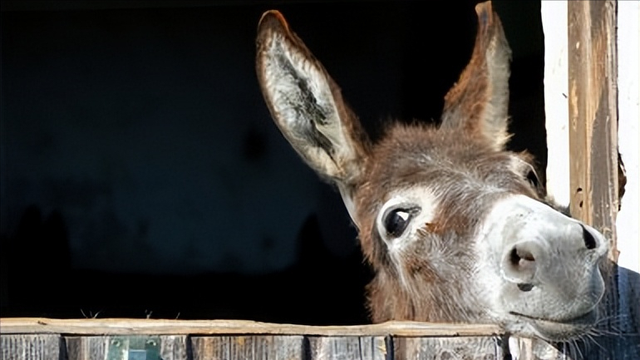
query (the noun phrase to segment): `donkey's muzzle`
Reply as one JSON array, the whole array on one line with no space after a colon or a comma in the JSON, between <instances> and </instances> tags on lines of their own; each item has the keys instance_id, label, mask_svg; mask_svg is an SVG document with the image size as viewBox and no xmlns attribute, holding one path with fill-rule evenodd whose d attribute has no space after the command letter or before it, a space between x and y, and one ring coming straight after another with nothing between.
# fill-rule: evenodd
<instances>
[{"instance_id":1,"label":"donkey's muzzle","mask_svg":"<svg viewBox=\"0 0 640 360\"><path fill-rule=\"evenodd\" d=\"M494 305L496 311L511 314L518 314L516 322L530 322L535 329L537 322L572 324L573 319L587 318L597 322L597 316L585 316L597 311L597 307L604 294L604 282L599 268L609 249L608 241L594 228L566 216L547 205L525 196L517 195L500 200L492 209L485 220L483 236L490 249L488 256L494 259L493 268L500 284L500 289ZM580 325L583 329L586 323L581 319Z\"/></svg>"}]
</instances>

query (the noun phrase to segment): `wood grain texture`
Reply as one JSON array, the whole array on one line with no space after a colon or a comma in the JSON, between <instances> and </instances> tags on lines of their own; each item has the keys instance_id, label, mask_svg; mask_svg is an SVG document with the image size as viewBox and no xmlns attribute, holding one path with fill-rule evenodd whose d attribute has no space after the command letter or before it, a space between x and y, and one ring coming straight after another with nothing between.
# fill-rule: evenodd
<instances>
[{"instance_id":1,"label":"wood grain texture","mask_svg":"<svg viewBox=\"0 0 640 360\"><path fill-rule=\"evenodd\" d=\"M279 360L301 360L306 359L305 355L304 336L276 336L268 335L256 336L250 335L244 336L240 335L238 336L199 336L191 338L192 344L192 360L218 360L235 359L258 360L274 359Z\"/></svg>"},{"instance_id":2,"label":"wood grain texture","mask_svg":"<svg viewBox=\"0 0 640 360\"><path fill-rule=\"evenodd\" d=\"M418 360L437 359L481 360L504 359L503 352L499 337L454 337L448 338L412 337L394 338L394 359L414 359Z\"/></svg>"},{"instance_id":3,"label":"wood grain texture","mask_svg":"<svg viewBox=\"0 0 640 360\"><path fill-rule=\"evenodd\" d=\"M603 233L612 245L610 260L617 261L618 254L616 244L615 220L619 206L618 189L617 112L617 92L616 31L616 0L606 0L604 1L568 1L569 74L570 160L571 165L570 184L573 193L570 208L573 216L593 226Z\"/></svg>"},{"instance_id":4,"label":"wood grain texture","mask_svg":"<svg viewBox=\"0 0 640 360\"><path fill-rule=\"evenodd\" d=\"M62 356L62 340L60 335L44 334L17 334L13 335L4 335L0 336L0 360L63 360Z\"/></svg>"},{"instance_id":5,"label":"wood grain texture","mask_svg":"<svg viewBox=\"0 0 640 360\"><path fill-rule=\"evenodd\" d=\"M362 360L366 359L375 360L383 360L391 358L392 354L388 350L387 344L389 337L376 336L340 337L322 337L314 336L307 338L309 346L309 358L315 360L326 360L330 359L341 360Z\"/></svg>"},{"instance_id":6,"label":"wood grain texture","mask_svg":"<svg viewBox=\"0 0 640 360\"><path fill-rule=\"evenodd\" d=\"M573 342L569 344L550 344L544 341L524 338L509 338L505 336L372 336L368 335L346 336L299 335L264 335L254 334L177 336L169 335L100 336L96 335L85 336L40 334L2 334L2 360L44 359L61 360L116 359L129 359L133 350L147 349L141 343L153 341L154 350L146 353L165 360L244 359L286 359L297 360L352 359L508 359L531 360L537 359L554 360L603 360L607 359L638 360L640 338L614 334L611 338L596 338L590 343ZM121 351L113 352L115 342Z\"/></svg>"},{"instance_id":7,"label":"wood grain texture","mask_svg":"<svg viewBox=\"0 0 640 360\"><path fill-rule=\"evenodd\" d=\"M563 360L567 359L572 360L577 360L581 359L580 357L571 355L573 351L570 351L564 347L558 347L537 339L521 338L509 338L509 348L512 358L520 360Z\"/></svg>"},{"instance_id":8,"label":"wood grain texture","mask_svg":"<svg viewBox=\"0 0 640 360\"><path fill-rule=\"evenodd\" d=\"M161 336L161 341L160 352L162 360L186 360L190 359L190 348L191 342L188 336L184 335L180 335L178 336Z\"/></svg>"},{"instance_id":9,"label":"wood grain texture","mask_svg":"<svg viewBox=\"0 0 640 360\"><path fill-rule=\"evenodd\" d=\"M84 337L76 336L67 336L65 341L67 356L68 360L81 360L104 359L106 355L109 338L108 336L88 336Z\"/></svg>"},{"instance_id":10,"label":"wood grain texture","mask_svg":"<svg viewBox=\"0 0 640 360\"><path fill-rule=\"evenodd\" d=\"M152 319L60 319L38 318L0 318L0 334L33 333L45 334L50 333L58 334L63 333L81 335L134 335L138 334L197 335L223 335L246 334L348 336L384 336L388 335L411 336L458 336L495 335L500 334L501 330L498 325L468 324L447 324L394 321L370 325L342 326L314 326L265 323L242 320L174 320Z\"/></svg>"},{"instance_id":11,"label":"wood grain texture","mask_svg":"<svg viewBox=\"0 0 640 360\"><path fill-rule=\"evenodd\" d=\"M640 359L640 300L637 295L640 288L640 275L616 265L618 257L616 226L616 218L619 207L620 186L619 171L620 166L617 146L618 116L616 27L617 23L617 2L613 0L599 1L568 1L568 14L569 91L571 186L573 192L571 214L600 230L611 243L609 263L603 266L607 288L601 311L602 321L592 335L592 340L587 339L584 345L575 346L579 356L588 359Z\"/></svg>"}]
</instances>

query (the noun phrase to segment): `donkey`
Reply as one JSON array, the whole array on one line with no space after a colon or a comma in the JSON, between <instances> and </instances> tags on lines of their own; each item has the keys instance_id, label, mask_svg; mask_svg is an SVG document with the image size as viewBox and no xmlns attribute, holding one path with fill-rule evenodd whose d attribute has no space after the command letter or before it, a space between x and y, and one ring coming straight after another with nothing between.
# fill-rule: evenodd
<instances>
[{"instance_id":1,"label":"donkey","mask_svg":"<svg viewBox=\"0 0 640 360\"><path fill-rule=\"evenodd\" d=\"M435 322L498 323L509 333L555 341L568 340L589 332L598 320L598 305L604 294L605 286L599 267L608 252L608 242L597 230L565 215L548 199L527 153L515 153L504 149L508 139L508 87L510 51L501 23L490 2L476 5L478 30L471 59L457 82L447 94L440 126L391 124L380 141L372 142L344 100L338 86L277 10L264 13L258 25L256 69L262 93L273 118L283 135L308 165L337 188L358 231L361 248L375 275L367 289L371 321L404 320Z\"/></svg>"}]
</instances>

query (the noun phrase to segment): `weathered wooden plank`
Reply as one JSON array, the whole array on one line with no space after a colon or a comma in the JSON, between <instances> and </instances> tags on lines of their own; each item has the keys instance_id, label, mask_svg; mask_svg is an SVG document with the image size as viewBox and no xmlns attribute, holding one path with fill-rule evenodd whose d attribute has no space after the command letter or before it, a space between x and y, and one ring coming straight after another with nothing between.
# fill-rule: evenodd
<instances>
[{"instance_id":1,"label":"weathered wooden plank","mask_svg":"<svg viewBox=\"0 0 640 360\"><path fill-rule=\"evenodd\" d=\"M59 319L37 318L0 318L0 334L33 333L47 333L85 335L126 335L147 334L188 335L192 334L209 335L222 334L226 335L241 334L352 336L364 335L369 336L384 336L388 335L411 336L457 336L496 335L501 333L499 326L487 324L445 324L395 321L369 325L343 326L314 326L283 324L274 324L240 320L174 320L152 319Z\"/></svg>"},{"instance_id":2,"label":"weathered wooden plank","mask_svg":"<svg viewBox=\"0 0 640 360\"><path fill-rule=\"evenodd\" d=\"M108 336L87 336L83 337L73 336L67 336L65 339L66 351L68 360L81 360L100 359L104 359L108 348Z\"/></svg>"},{"instance_id":3,"label":"weathered wooden plank","mask_svg":"<svg viewBox=\"0 0 640 360\"><path fill-rule=\"evenodd\" d=\"M583 359L572 355L576 354L580 354L575 347L568 349L567 346L555 346L541 340L526 338L509 338L509 351L513 359L522 360L573 360Z\"/></svg>"},{"instance_id":4,"label":"weathered wooden plank","mask_svg":"<svg viewBox=\"0 0 640 360\"><path fill-rule=\"evenodd\" d=\"M613 0L600 1L568 1L569 41L569 80L571 172L571 185L574 195L571 206L572 215L598 228L611 243L612 247L609 258L611 263L606 266L607 291L601 308L603 320L594 332L594 343L584 356L588 359L640 359L640 338L637 333L640 326L640 303L638 299L639 275L616 265L619 253L617 247L616 218L619 206L619 197L622 184L619 180L620 168L617 148L618 114L617 93L616 10L617 2Z\"/></svg>"},{"instance_id":5,"label":"weathered wooden plank","mask_svg":"<svg viewBox=\"0 0 640 360\"><path fill-rule=\"evenodd\" d=\"M98 359L119 358L116 353L126 354L131 350L141 351L145 346L131 346L134 339L139 343L149 343L148 348L156 349L159 356L164 360L188 360L188 337L184 335L176 336L171 336L167 335L161 336L139 334L134 337L116 336L69 336L65 338L67 358L69 360L89 360ZM119 356L121 357L128 358L125 356Z\"/></svg>"},{"instance_id":6,"label":"weathered wooden plank","mask_svg":"<svg viewBox=\"0 0 640 360\"><path fill-rule=\"evenodd\" d=\"M61 336L52 334L24 334L4 335L0 336L0 352L2 360L63 360L61 357L62 341Z\"/></svg>"},{"instance_id":7,"label":"weathered wooden plank","mask_svg":"<svg viewBox=\"0 0 640 360\"><path fill-rule=\"evenodd\" d=\"M617 111L617 69L615 44L616 38L616 0L603 1L568 1L569 70L570 154L571 161L570 182L572 191L571 212L573 216L593 226L602 232L612 245L610 260L617 261L618 254L616 244L615 220L619 205L618 190Z\"/></svg>"},{"instance_id":8,"label":"weathered wooden plank","mask_svg":"<svg viewBox=\"0 0 640 360\"><path fill-rule=\"evenodd\" d=\"M352 359L357 360L383 360L391 358L387 348L387 340L391 337L376 336L326 337L312 336L307 338L309 345L310 360L324 360L328 359L343 360L348 360Z\"/></svg>"},{"instance_id":9,"label":"weathered wooden plank","mask_svg":"<svg viewBox=\"0 0 640 360\"><path fill-rule=\"evenodd\" d=\"M434 359L448 359L471 360L482 359L486 360L493 359L503 359L503 351L500 337L447 337L396 337L394 340L394 359L400 360L409 359L421 360Z\"/></svg>"},{"instance_id":10,"label":"weathered wooden plank","mask_svg":"<svg viewBox=\"0 0 640 360\"><path fill-rule=\"evenodd\" d=\"M174 336L161 336L161 352L160 352L162 360L190 360L189 353L190 355L190 340L188 336L184 335Z\"/></svg>"},{"instance_id":11,"label":"weathered wooden plank","mask_svg":"<svg viewBox=\"0 0 640 360\"><path fill-rule=\"evenodd\" d=\"M217 360L236 359L257 360L266 359L301 360L305 359L304 337L293 335L283 336L261 335L256 336L252 335L243 336L240 335L236 336L197 336L191 338L192 360Z\"/></svg>"}]
</instances>

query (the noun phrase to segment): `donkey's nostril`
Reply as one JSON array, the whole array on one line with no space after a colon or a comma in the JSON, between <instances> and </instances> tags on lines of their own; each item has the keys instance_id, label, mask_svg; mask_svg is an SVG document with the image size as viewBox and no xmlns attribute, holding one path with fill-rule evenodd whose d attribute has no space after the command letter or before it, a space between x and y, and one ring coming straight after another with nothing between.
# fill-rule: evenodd
<instances>
[{"instance_id":1,"label":"donkey's nostril","mask_svg":"<svg viewBox=\"0 0 640 360\"><path fill-rule=\"evenodd\" d=\"M531 252L522 249L518 247L514 247L511 252L509 258L511 262L514 266L520 266L524 265L528 262L534 262L535 258Z\"/></svg>"},{"instance_id":2,"label":"donkey's nostril","mask_svg":"<svg viewBox=\"0 0 640 360\"><path fill-rule=\"evenodd\" d=\"M597 245L597 242L593 235L582 225L581 225L583 232L583 240L585 245L587 249L592 250L590 249L595 249Z\"/></svg>"},{"instance_id":3,"label":"donkey's nostril","mask_svg":"<svg viewBox=\"0 0 640 360\"><path fill-rule=\"evenodd\" d=\"M534 286L533 284L525 283L518 283L517 286L519 289L520 290L524 292L527 292L532 290Z\"/></svg>"},{"instance_id":4,"label":"donkey's nostril","mask_svg":"<svg viewBox=\"0 0 640 360\"><path fill-rule=\"evenodd\" d=\"M505 279L516 284L533 284L537 270L539 260L544 260L544 254L539 245L532 241L524 241L515 245L503 255L501 268ZM519 290L525 291L530 291L526 285Z\"/></svg>"},{"instance_id":5,"label":"donkey's nostril","mask_svg":"<svg viewBox=\"0 0 640 360\"><path fill-rule=\"evenodd\" d=\"M515 247L511 252L509 258L510 262L514 265L516 266L518 265L520 260L520 256L518 255L517 250Z\"/></svg>"}]
</instances>

